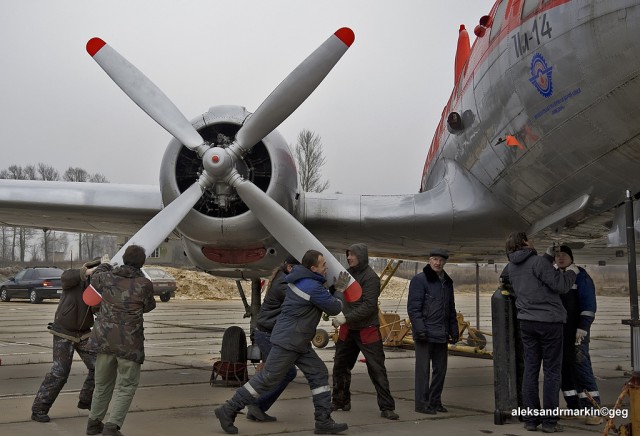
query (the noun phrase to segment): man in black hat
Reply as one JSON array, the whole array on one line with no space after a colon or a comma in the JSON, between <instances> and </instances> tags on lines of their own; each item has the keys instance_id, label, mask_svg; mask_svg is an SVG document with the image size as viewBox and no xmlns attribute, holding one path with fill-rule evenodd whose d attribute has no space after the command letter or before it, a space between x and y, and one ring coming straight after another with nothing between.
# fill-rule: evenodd
<instances>
[{"instance_id":1,"label":"man in black hat","mask_svg":"<svg viewBox=\"0 0 640 436\"><path fill-rule=\"evenodd\" d=\"M289 286L285 278L292 270L294 265L300 265L299 261L289 254L282 265L274 270L264 297L253 334L255 342L262 355L262 360L266 361L272 346L270 340L272 331L275 325L277 318L281 311L281 306L284 301ZM295 379L297 372L295 366L292 366L277 386L272 390L263 394L257 399L255 405L248 405L247 419L254 421L269 422L277 421L276 417L270 416L266 412L273 404L291 381Z\"/></svg>"},{"instance_id":2,"label":"man in black hat","mask_svg":"<svg viewBox=\"0 0 640 436\"><path fill-rule=\"evenodd\" d=\"M415 364L415 411L419 413L432 414L449 411L442 405L441 396L447 369L448 357L448 343L455 344L460 339L456 316L453 282L443 268L450 254L445 250L437 248L431 250L428 264L424 267L422 272L413 277L410 283L407 307L408 314L412 325L416 359ZM429 373L431 364L433 373Z\"/></svg>"}]
</instances>

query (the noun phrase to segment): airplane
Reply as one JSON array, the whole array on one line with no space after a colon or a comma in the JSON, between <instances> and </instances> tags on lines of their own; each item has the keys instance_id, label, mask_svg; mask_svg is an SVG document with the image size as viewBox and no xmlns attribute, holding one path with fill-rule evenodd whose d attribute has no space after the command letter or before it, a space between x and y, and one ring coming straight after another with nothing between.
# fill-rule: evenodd
<instances>
[{"instance_id":1,"label":"airplane","mask_svg":"<svg viewBox=\"0 0 640 436\"><path fill-rule=\"evenodd\" d=\"M636 103L640 94L640 0L601 2L581 0L498 0L474 27L475 41L471 46L467 29L461 25L454 69L455 85L436 128L425 162L418 192L404 195L352 195L301 192L292 151L276 128L310 95L356 40L350 28L338 29L289 75L252 114L241 106L216 106L190 120L138 69L99 37L87 42L87 52L126 94L174 137L167 146L161 166L159 186L0 180L0 224L132 236L111 262L118 263L125 248L135 242L150 252L169 236L181 238L186 256L197 268L222 277L257 279L266 276L289 253L299 258L309 248L319 249L330 261L329 282L345 270L331 254L356 242L365 242L373 256L423 260L432 246L450 250L452 262L505 261L504 242L509 232L525 230L536 238L538 248L557 242L569 243L580 260L619 257L619 246L626 241L623 205L627 189L635 200L640 196L640 179L637 175L640 158L640 114ZM398 158L391 147L375 151L388 159ZM357 283L350 279L351 299L359 296ZM634 205L636 217L640 215L637 201Z\"/></svg>"}]
</instances>

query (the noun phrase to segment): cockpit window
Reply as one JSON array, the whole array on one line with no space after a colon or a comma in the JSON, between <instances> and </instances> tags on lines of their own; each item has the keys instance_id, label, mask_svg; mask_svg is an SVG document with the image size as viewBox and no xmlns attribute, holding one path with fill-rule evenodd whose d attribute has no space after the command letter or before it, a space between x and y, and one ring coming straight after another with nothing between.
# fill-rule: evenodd
<instances>
[{"instance_id":1,"label":"cockpit window","mask_svg":"<svg viewBox=\"0 0 640 436\"><path fill-rule=\"evenodd\" d=\"M490 39L494 38L499 34L505 18L505 12L508 2L507 0L502 0L499 5L493 18L493 23L491 27L491 32Z\"/></svg>"},{"instance_id":2,"label":"cockpit window","mask_svg":"<svg viewBox=\"0 0 640 436\"><path fill-rule=\"evenodd\" d=\"M523 4L523 10L522 8L521 18L524 19L539 8L539 5L540 1L538 0L525 0Z\"/></svg>"},{"instance_id":3,"label":"cockpit window","mask_svg":"<svg viewBox=\"0 0 640 436\"><path fill-rule=\"evenodd\" d=\"M528 17L532 14L537 11L543 6L547 5L551 0L524 0L521 15L522 21Z\"/></svg>"}]
</instances>

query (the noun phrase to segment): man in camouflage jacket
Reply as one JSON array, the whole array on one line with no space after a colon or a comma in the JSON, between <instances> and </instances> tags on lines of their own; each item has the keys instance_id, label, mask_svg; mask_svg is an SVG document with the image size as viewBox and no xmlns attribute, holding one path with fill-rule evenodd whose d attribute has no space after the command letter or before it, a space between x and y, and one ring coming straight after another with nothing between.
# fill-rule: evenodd
<instances>
[{"instance_id":1,"label":"man in camouflage jacket","mask_svg":"<svg viewBox=\"0 0 640 436\"><path fill-rule=\"evenodd\" d=\"M91 307L87 306L82 299L82 294L89 282L89 277L99 262L88 263L79 269L68 269L61 274L62 294L55 315L54 320L48 327L53 336L53 363L51 369L46 375L37 393L32 406L32 414L31 419L38 422L50 422L48 412L67 381L70 372L73 359L74 351L78 353L89 371L80 392L77 408L90 410L94 386L94 370L96 358L96 352L89 345L89 335L94 322L94 318Z\"/></svg>"},{"instance_id":2,"label":"man in camouflage jacket","mask_svg":"<svg viewBox=\"0 0 640 436\"><path fill-rule=\"evenodd\" d=\"M120 431L138 385L141 365L144 361L143 314L156 308L151 281L145 277L141 270L146 258L144 248L132 244L126 250L123 256L123 265L113 269L110 264L104 263L98 266L92 277L92 285L102 296L101 309L97 317L90 341L98 353L96 363L95 388L87 430L87 435L100 424L106 413L115 388L117 395L110 413L109 421L104 424L103 435L121 435Z\"/></svg>"}]
</instances>

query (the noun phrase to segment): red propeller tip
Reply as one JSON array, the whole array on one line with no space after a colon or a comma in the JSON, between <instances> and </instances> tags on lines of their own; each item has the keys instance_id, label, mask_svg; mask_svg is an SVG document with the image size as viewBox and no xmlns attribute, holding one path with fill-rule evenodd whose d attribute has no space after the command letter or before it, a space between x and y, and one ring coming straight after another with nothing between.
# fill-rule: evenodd
<instances>
[{"instance_id":1,"label":"red propeller tip","mask_svg":"<svg viewBox=\"0 0 640 436\"><path fill-rule=\"evenodd\" d=\"M93 57L106 43L101 39L97 37L94 37L87 42L86 48L88 53Z\"/></svg>"},{"instance_id":2,"label":"red propeller tip","mask_svg":"<svg viewBox=\"0 0 640 436\"><path fill-rule=\"evenodd\" d=\"M334 35L338 37L343 43L349 47L351 46L355 39L355 34L350 28L344 27L335 32Z\"/></svg>"},{"instance_id":3,"label":"red propeller tip","mask_svg":"<svg viewBox=\"0 0 640 436\"><path fill-rule=\"evenodd\" d=\"M348 302L352 302L356 301L360 299L362 295L362 289L359 283L355 280L345 289L344 294L345 300Z\"/></svg>"}]
</instances>

